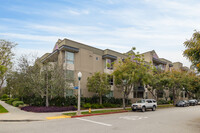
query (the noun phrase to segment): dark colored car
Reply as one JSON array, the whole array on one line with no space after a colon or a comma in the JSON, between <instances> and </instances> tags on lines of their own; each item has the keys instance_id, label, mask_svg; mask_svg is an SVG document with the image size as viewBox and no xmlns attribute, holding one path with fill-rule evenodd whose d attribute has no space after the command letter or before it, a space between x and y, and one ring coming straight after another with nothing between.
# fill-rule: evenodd
<instances>
[{"instance_id":1,"label":"dark colored car","mask_svg":"<svg viewBox=\"0 0 200 133\"><path fill-rule=\"evenodd\" d=\"M193 99L189 100L189 102L190 106L194 106L198 104L198 101L196 99Z\"/></svg>"},{"instance_id":2,"label":"dark colored car","mask_svg":"<svg viewBox=\"0 0 200 133\"><path fill-rule=\"evenodd\" d=\"M189 101L185 100L182 100L185 102L186 106L189 106L190 105Z\"/></svg>"},{"instance_id":3,"label":"dark colored car","mask_svg":"<svg viewBox=\"0 0 200 133\"><path fill-rule=\"evenodd\" d=\"M181 100L180 102L179 100L176 104L177 107L185 107L189 106L189 102L188 102L185 100Z\"/></svg>"}]
</instances>

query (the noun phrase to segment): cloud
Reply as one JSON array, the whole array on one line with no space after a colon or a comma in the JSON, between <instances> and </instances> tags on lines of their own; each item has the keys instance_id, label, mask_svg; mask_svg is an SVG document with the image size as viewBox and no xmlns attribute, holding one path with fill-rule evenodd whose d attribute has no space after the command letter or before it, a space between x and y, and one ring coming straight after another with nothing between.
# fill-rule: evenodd
<instances>
[{"instance_id":1,"label":"cloud","mask_svg":"<svg viewBox=\"0 0 200 133\"><path fill-rule=\"evenodd\" d=\"M61 38L63 37L53 36L48 36L42 35L44 36L35 35L25 34L11 33L0 33L1 36L4 36L8 38L13 38L17 39L30 40L40 41L49 42L55 42L55 41L59 39L57 38Z\"/></svg>"},{"instance_id":2,"label":"cloud","mask_svg":"<svg viewBox=\"0 0 200 133\"><path fill-rule=\"evenodd\" d=\"M42 3L44 8L33 6L16 5L13 10L9 9L15 14L11 17L7 18L0 18L1 31L0 34L3 37L14 39L20 42L20 46L24 46L26 43L33 46L33 49L37 49L38 44L52 44L47 47L51 47L59 38L63 39L65 37L85 44L103 49L109 48L121 52L129 51L131 47L135 46L139 51L143 52L155 49L159 56L168 58L173 61L182 61L189 66L189 62L181 54L184 48L183 42L191 37L194 29L200 29L200 9L199 11L200 4L198 1L192 0L189 1L185 0L181 1L163 0L143 0L139 1L125 0L122 1L118 0L107 0L103 1L99 0L74 2L74 1L63 0L67 3L54 2ZM19 17L24 15L25 18Z\"/></svg>"}]
</instances>

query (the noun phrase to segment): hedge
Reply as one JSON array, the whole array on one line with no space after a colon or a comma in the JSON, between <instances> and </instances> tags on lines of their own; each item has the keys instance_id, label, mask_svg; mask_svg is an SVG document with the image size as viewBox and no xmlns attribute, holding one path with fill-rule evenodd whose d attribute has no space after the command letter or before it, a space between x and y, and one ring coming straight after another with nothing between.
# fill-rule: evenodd
<instances>
[{"instance_id":1,"label":"hedge","mask_svg":"<svg viewBox=\"0 0 200 133\"><path fill-rule=\"evenodd\" d=\"M6 103L12 105L14 101L19 101L19 99L18 98L12 99L14 98L9 98L6 102L5 100Z\"/></svg>"},{"instance_id":2,"label":"hedge","mask_svg":"<svg viewBox=\"0 0 200 133\"><path fill-rule=\"evenodd\" d=\"M12 104L13 106L18 107L19 105L23 105L25 103L22 101L14 101Z\"/></svg>"},{"instance_id":3,"label":"hedge","mask_svg":"<svg viewBox=\"0 0 200 133\"><path fill-rule=\"evenodd\" d=\"M49 106L55 106L59 107L64 106L76 106L77 104L77 97L75 96L67 96L65 97L57 97L49 98ZM45 97L43 98L35 96L31 96L27 97L23 97L23 100L25 104L29 104L31 106L45 106L45 99L46 99ZM104 96L102 99L103 104L108 103L105 107L111 107L108 104L114 104L118 106L122 105L122 98L113 98L115 97L108 98ZM94 96L92 97L81 97L81 106L82 106L87 103L94 104L99 104L99 98L98 96ZM130 104L130 100L129 100L127 101L125 102L129 104ZM95 106L97 106L97 105L93 105L95 109ZM111 105L113 106L115 105Z\"/></svg>"}]
</instances>

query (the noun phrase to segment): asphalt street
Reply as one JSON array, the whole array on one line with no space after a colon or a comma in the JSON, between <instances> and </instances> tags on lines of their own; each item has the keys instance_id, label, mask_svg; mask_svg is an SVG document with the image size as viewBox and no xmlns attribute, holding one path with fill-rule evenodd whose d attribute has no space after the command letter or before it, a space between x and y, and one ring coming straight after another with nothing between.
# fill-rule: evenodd
<instances>
[{"instance_id":1,"label":"asphalt street","mask_svg":"<svg viewBox=\"0 0 200 133\"><path fill-rule=\"evenodd\" d=\"M175 108L159 109L154 112L152 111L148 111L143 113L138 111L139 112L131 112L115 114L96 116L76 118L70 118L50 120L46 121L18 122L0 122L0 133L200 133L200 105L198 106L183 107Z\"/></svg>"}]
</instances>

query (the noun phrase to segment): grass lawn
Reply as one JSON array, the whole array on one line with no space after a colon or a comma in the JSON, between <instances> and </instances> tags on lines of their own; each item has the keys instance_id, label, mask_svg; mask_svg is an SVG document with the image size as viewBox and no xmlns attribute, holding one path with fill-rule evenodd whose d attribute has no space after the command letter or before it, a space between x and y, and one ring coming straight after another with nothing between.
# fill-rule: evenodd
<instances>
[{"instance_id":1,"label":"grass lawn","mask_svg":"<svg viewBox=\"0 0 200 133\"><path fill-rule=\"evenodd\" d=\"M121 109L119 110L103 110L95 111L91 111L91 114L105 113L114 112L116 112L125 111ZM77 115L76 114L76 112L72 113L64 113L64 115L73 116ZM90 114L88 111L85 111L80 113L83 115L86 114Z\"/></svg>"},{"instance_id":2,"label":"grass lawn","mask_svg":"<svg viewBox=\"0 0 200 133\"><path fill-rule=\"evenodd\" d=\"M0 107L0 113L7 113L8 112L1 104Z\"/></svg>"},{"instance_id":3,"label":"grass lawn","mask_svg":"<svg viewBox=\"0 0 200 133\"><path fill-rule=\"evenodd\" d=\"M163 108L174 107L174 105L172 104L164 104L162 105L158 105L158 108Z\"/></svg>"},{"instance_id":4,"label":"grass lawn","mask_svg":"<svg viewBox=\"0 0 200 133\"><path fill-rule=\"evenodd\" d=\"M123 109L118 109L120 110L103 110L95 111L91 111L91 114L105 113L113 112L124 111ZM175 106L170 104L166 104L164 105L158 105L157 108L164 108L173 107ZM76 112L72 112L74 113L63 113L63 115L74 116L76 115ZM82 115L86 114L90 114L89 113L88 111L83 111L85 112L81 112ZM127 111L131 111L133 109L129 108L126 108Z\"/></svg>"}]
</instances>

